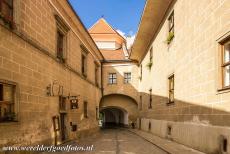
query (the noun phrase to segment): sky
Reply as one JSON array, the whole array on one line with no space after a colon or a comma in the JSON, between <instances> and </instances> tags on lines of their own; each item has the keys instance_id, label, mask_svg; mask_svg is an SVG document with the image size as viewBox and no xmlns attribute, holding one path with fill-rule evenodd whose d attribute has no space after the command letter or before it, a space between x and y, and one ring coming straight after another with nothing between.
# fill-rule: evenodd
<instances>
[{"instance_id":1,"label":"sky","mask_svg":"<svg viewBox=\"0 0 230 154\"><path fill-rule=\"evenodd\" d=\"M91 27L95 22L103 16L108 23L121 34L125 36L131 36L131 41L133 41L139 25L139 23L145 3L145 0L69 0L75 10L79 16L86 27L87 29Z\"/></svg>"}]
</instances>

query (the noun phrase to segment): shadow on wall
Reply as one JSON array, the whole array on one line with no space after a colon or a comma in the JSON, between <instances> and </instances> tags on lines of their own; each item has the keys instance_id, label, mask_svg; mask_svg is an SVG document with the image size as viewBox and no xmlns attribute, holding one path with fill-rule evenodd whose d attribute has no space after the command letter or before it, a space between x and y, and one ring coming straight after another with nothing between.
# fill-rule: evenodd
<instances>
[{"instance_id":1,"label":"shadow on wall","mask_svg":"<svg viewBox=\"0 0 230 154\"><path fill-rule=\"evenodd\" d=\"M138 92L136 88L132 84L132 82L124 84L124 76L117 71L116 69L110 68L109 71L104 73L104 88L105 96L103 96L100 102L100 108L102 109L106 107L107 109L115 107L121 108L127 111L129 116L129 121L135 121L137 127L141 127L142 130L149 131L154 134L177 142L207 153L220 153L220 151L225 151L229 152L230 146L228 141L230 138L230 115L229 108L224 109L220 109L212 104L206 104L203 102L189 102L175 98L173 103L168 104L169 100L168 97L157 95L155 95L153 89L152 94L143 92ZM109 85L108 82L108 73L117 73L117 84ZM132 80L140 80L137 76L132 76ZM130 117L135 114L134 118Z\"/></svg>"}]
</instances>

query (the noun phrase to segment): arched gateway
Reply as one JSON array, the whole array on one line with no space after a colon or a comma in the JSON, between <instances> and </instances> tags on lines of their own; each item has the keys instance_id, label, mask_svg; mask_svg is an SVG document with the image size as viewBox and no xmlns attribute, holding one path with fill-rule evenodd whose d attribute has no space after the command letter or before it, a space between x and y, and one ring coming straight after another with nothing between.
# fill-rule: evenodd
<instances>
[{"instance_id":1,"label":"arched gateway","mask_svg":"<svg viewBox=\"0 0 230 154\"><path fill-rule=\"evenodd\" d=\"M124 95L120 94L112 94L104 96L103 96L100 102L100 114L102 115L101 119L104 127L119 126L127 126L132 122L136 122L138 111L138 107L137 103L134 99L129 96Z\"/></svg>"}]
</instances>

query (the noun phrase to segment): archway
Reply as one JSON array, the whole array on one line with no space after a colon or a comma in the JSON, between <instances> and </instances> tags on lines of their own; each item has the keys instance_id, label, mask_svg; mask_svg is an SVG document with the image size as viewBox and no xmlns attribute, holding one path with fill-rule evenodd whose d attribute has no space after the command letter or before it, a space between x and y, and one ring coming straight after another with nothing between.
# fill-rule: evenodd
<instances>
[{"instance_id":1,"label":"archway","mask_svg":"<svg viewBox=\"0 0 230 154\"><path fill-rule=\"evenodd\" d=\"M119 94L111 94L109 95L103 96L100 103L100 107L101 119L102 122L104 127L124 126L126 127L127 126L132 122L134 122L135 124L138 114L138 106L136 101L132 98L128 96Z\"/></svg>"},{"instance_id":2,"label":"archway","mask_svg":"<svg viewBox=\"0 0 230 154\"><path fill-rule=\"evenodd\" d=\"M102 119L102 126L107 128L112 127L117 127L117 126L121 127L128 126L128 114L126 110L115 107L107 107L102 109L101 109L100 113L102 113L102 116L103 114L101 121Z\"/></svg>"}]
</instances>

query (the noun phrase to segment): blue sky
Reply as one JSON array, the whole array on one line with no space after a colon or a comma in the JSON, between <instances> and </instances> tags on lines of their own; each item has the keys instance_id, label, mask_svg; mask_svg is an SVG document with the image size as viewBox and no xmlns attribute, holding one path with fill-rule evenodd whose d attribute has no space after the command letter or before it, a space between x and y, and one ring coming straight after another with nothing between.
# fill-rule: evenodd
<instances>
[{"instance_id":1,"label":"blue sky","mask_svg":"<svg viewBox=\"0 0 230 154\"><path fill-rule=\"evenodd\" d=\"M69 0L75 10L80 17L86 28L89 28L103 15L107 22L112 25L115 29L119 29L120 30L126 34L133 35L137 32L138 26L143 9L145 4L145 0Z\"/></svg>"}]
</instances>

